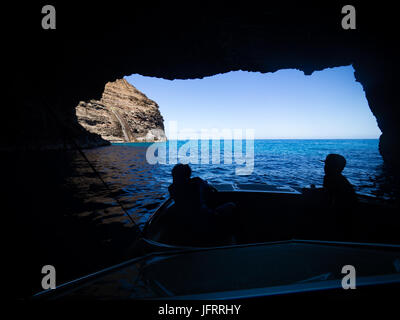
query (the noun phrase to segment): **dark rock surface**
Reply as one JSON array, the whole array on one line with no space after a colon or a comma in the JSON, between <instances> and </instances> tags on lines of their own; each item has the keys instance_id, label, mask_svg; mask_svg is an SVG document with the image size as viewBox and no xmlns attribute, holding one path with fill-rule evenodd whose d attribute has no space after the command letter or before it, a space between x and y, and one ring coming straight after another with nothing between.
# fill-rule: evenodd
<instances>
[{"instance_id":1,"label":"dark rock surface","mask_svg":"<svg viewBox=\"0 0 400 320\"><path fill-rule=\"evenodd\" d=\"M53 121L46 110L45 104L68 124L68 132L76 137L87 136L79 127L74 111L75 106L81 101L100 99L105 83L135 73L169 79L198 78L235 70L270 72L286 68L296 68L307 74L326 68L353 64L356 71L356 79L362 84L371 109L382 132L380 147L381 153L387 163L397 168L400 146L399 129L400 117L397 98L399 63L398 58L397 9L392 2L352 2L356 9L357 30L344 30L341 26L343 2L314 2L278 3L245 1L238 5L225 6L205 1L193 8L184 4L148 1L137 3L98 3L86 6L70 3L56 3L57 17L57 30L41 30L41 4L24 4L23 12L14 8L4 8L4 12L19 12L18 21L6 36L7 48L13 49L4 61L10 61L12 85L13 105L7 108L7 119L14 120L2 126L7 135L6 144L14 146L31 141L30 145L47 143L66 134L59 128L54 128ZM21 91L21 76L28 77L32 80Z\"/></svg>"}]
</instances>

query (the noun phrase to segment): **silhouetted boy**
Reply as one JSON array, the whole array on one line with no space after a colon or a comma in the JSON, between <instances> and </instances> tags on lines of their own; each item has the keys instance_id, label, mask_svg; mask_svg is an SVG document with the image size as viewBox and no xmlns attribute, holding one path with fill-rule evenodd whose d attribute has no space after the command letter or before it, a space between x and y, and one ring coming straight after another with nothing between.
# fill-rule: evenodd
<instances>
[{"instance_id":1,"label":"silhouetted boy","mask_svg":"<svg viewBox=\"0 0 400 320\"><path fill-rule=\"evenodd\" d=\"M325 173L323 184L324 189L327 191L331 205L337 208L348 208L353 206L357 200L355 191L353 187L350 183L342 174L342 172L346 164L346 161L344 157L338 154L329 154L324 161L325 163L324 169Z\"/></svg>"},{"instance_id":2,"label":"silhouetted boy","mask_svg":"<svg viewBox=\"0 0 400 320\"><path fill-rule=\"evenodd\" d=\"M173 183L168 188L171 197L174 201L177 212L176 219L176 224L181 227L177 231L177 238L190 240L194 244L200 244L214 243L222 238L226 238L226 230L222 229L221 220L223 216L230 219L235 206L233 203L226 203L214 209L210 208L207 203L211 193L217 191L205 181L198 177L191 178L191 169L189 165L185 164L176 164L172 170Z\"/></svg>"},{"instance_id":3,"label":"silhouetted boy","mask_svg":"<svg viewBox=\"0 0 400 320\"><path fill-rule=\"evenodd\" d=\"M311 189L303 188L303 194L307 204L313 214L315 213L313 220L315 227L316 237L325 237L342 240L351 238L355 227L354 222L354 212L357 202L357 197L353 187L347 179L341 174L347 162L344 157L338 154L329 154L324 161L322 160L325 164L324 168L325 174L323 181L323 188L316 188L312 184ZM319 226L326 226L319 231Z\"/></svg>"}]
</instances>

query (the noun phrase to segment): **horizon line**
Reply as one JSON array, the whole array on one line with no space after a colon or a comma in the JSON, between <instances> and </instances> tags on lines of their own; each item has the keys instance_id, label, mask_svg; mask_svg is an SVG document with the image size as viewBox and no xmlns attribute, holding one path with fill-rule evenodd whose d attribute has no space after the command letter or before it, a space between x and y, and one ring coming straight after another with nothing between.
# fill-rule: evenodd
<instances>
[{"instance_id":1,"label":"horizon line","mask_svg":"<svg viewBox=\"0 0 400 320\"><path fill-rule=\"evenodd\" d=\"M375 138L255 138L251 140L378 140L381 138L379 137ZM214 140L212 139L168 139L167 137L167 141L179 141L198 140ZM230 139L221 138L215 140L246 140L245 138L241 139L233 139L235 138Z\"/></svg>"},{"instance_id":2,"label":"horizon line","mask_svg":"<svg viewBox=\"0 0 400 320\"><path fill-rule=\"evenodd\" d=\"M379 140L379 138L255 138L254 141L259 140ZM168 139L165 141L136 141L114 142L110 142L113 144L118 144L137 143L165 143L171 141L210 141L215 140L213 139ZM246 139L225 139L221 138L221 139L214 139L217 140L223 141L226 140L233 140L246 141Z\"/></svg>"}]
</instances>

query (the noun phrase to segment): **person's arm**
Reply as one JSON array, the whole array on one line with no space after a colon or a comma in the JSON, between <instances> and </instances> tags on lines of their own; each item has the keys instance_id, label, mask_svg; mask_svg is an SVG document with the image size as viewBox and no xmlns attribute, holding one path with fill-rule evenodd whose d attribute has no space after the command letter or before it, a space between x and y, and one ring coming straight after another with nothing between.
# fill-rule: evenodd
<instances>
[{"instance_id":1,"label":"person's arm","mask_svg":"<svg viewBox=\"0 0 400 320\"><path fill-rule=\"evenodd\" d=\"M348 201L350 205L355 205L358 201L357 195L355 191L354 187L345 177L346 183L346 191L347 201Z\"/></svg>"},{"instance_id":2,"label":"person's arm","mask_svg":"<svg viewBox=\"0 0 400 320\"><path fill-rule=\"evenodd\" d=\"M218 191L213 185L209 184L208 183L209 189L209 191L212 192L218 192Z\"/></svg>"},{"instance_id":3,"label":"person's arm","mask_svg":"<svg viewBox=\"0 0 400 320\"><path fill-rule=\"evenodd\" d=\"M175 189L173 184L171 184L168 188L169 193L170 197L171 198L175 200Z\"/></svg>"},{"instance_id":4,"label":"person's arm","mask_svg":"<svg viewBox=\"0 0 400 320\"><path fill-rule=\"evenodd\" d=\"M198 197L201 207L207 208L207 199L208 193L210 190L210 186L207 182L202 179L198 177L194 177L193 179L192 177L192 182L196 184L197 191L198 193Z\"/></svg>"}]
</instances>

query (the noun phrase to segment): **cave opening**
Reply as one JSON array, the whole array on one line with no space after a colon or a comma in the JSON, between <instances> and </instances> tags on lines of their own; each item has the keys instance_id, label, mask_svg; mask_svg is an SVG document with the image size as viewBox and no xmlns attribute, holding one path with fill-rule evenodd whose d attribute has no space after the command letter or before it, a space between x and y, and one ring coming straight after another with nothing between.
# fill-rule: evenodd
<instances>
[{"instance_id":1,"label":"cave opening","mask_svg":"<svg viewBox=\"0 0 400 320\"><path fill-rule=\"evenodd\" d=\"M128 82L157 102L165 122L175 121L182 127L198 131L204 128L255 128L256 139L378 139L381 132L370 109L361 84L355 81L353 65L329 68L306 75L301 71L294 69L283 69L273 73L267 73L240 71L233 71L200 79L168 80L136 74L125 77ZM166 132L168 138L168 126Z\"/></svg>"},{"instance_id":2,"label":"cave opening","mask_svg":"<svg viewBox=\"0 0 400 320\"><path fill-rule=\"evenodd\" d=\"M355 79L353 65L329 68L306 75L297 69L284 69L271 73L233 71L199 79L171 80L134 74L106 85L102 98L94 109L98 110L108 105L115 123L114 127L102 126L100 131L96 129L96 121L87 116L87 109L93 109L92 104L79 105L77 109L78 120L88 130L101 135L115 145L137 147L137 142L161 142L166 140L165 160L155 159L151 164L165 164L162 174L168 176L172 164L183 161L191 163L198 172L215 183L231 180L287 184L299 188L312 184L321 185L323 176L323 168L319 161L330 153L341 153L347 160L346 173L358 192L374 195L383 195L376 182L382 173L383 161L379 152L379 138L381 132L369 107L362 85ZM230 170L235 163L235 144L226 146L234 149L231 158L227 159L225 149L216 160L212 145L210 150L202 151L202 139L213 139L213 134L217 134L223 150L227 139L245 139L246 130L252 130L254 142L254 162L240 178ZM176 160L170 157L174 140L179 140L176 151L186 148L185 154L177 154ZM128 111L119 109L121 104L137 103ZM219 170L225 170L225 175L210 174L210 170ZM184 141L197 140L189 146L185 145ZM144 112L149 107L151 112ZM205 152L209 159L204 159ZM126 94L125 100L120 99Z\"/></svg>"},{"instance_id":3,"label":"cave opening","mask_svg":"<svg viewBox=\"0 0 400 320\"><path fill-rule=\"evenodd\" d=\"M160 111L164 119L165 132L168 139L185 141L212 137L212 134L204 136L204 132L218 134L217 139L225 139L224 132L234 139L235 129L244 140L245 130L251 129L254 133L255 165L242 177L235 176L228 168L236 159L224 159L216 163L211 159L215 156L207 150L210 160L202 161L201 141L194 146L199 149L199 158L187 156L183 161L190 162L199 173L206 174L206 178L216 183L231 180L287 184L298 188L311 184L321 184L323 173L322 166L318 164L318 159L322 159L329 153L339 153L345 156L348 162L345 172L359 193L382 195L382 191L376 186L377 177L381 175L383 161L378 151L380 131L375 118L370 109L361 84L355 81L353 65L348 65L314 72L311 76L295 69L285 69L272 73L233 71L200 79L172 80L143 76L136 74L125 77L126 81L158 103ZM207 174L208 164L228 171L228 177L219 177L213 174ZM169 165L167 156L163 163ZM184 158L178 156L178 162Z\"/></svg>"}]
</instances>

